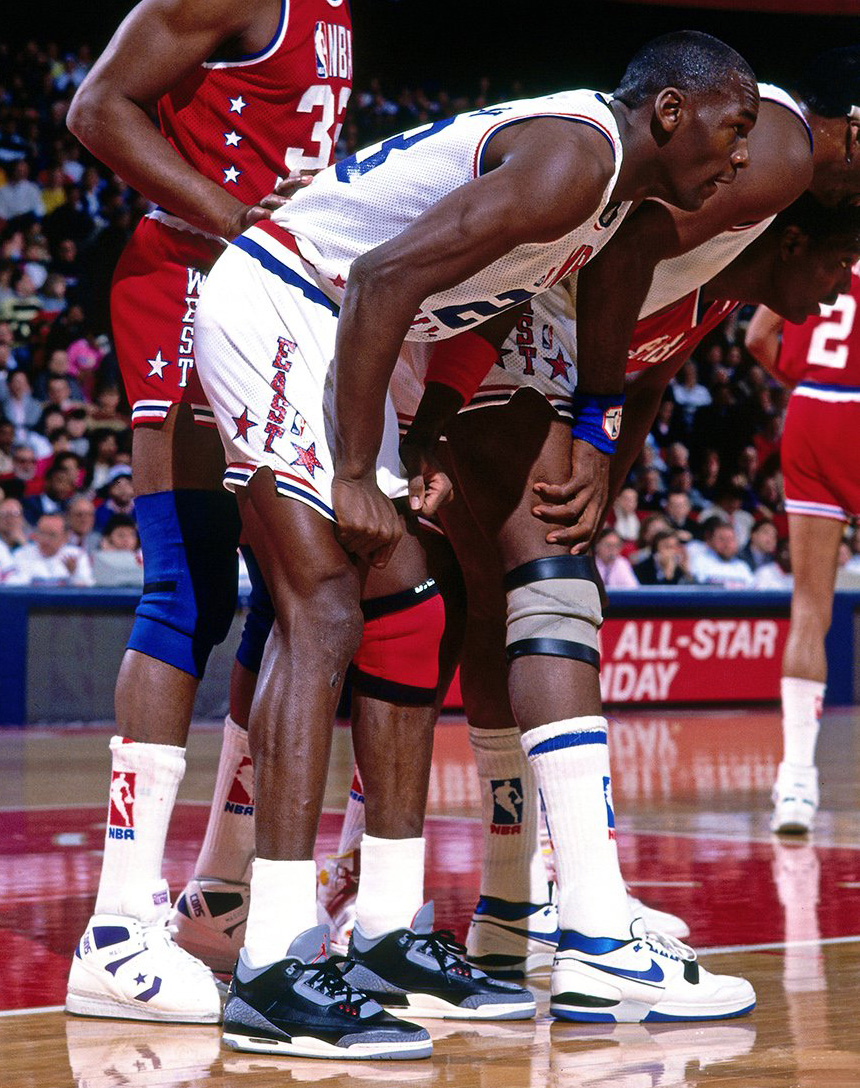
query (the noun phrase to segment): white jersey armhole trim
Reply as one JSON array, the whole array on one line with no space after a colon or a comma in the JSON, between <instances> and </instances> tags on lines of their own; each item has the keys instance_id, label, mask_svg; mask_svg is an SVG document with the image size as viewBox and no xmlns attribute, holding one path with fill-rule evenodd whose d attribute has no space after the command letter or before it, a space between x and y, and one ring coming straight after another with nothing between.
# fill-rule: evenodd
<instances>
[{"instance_id":1,"label":"white jersey armhole trim","mask_svg":"<svg viewBox=\"0 0 860 1088\"><path fill-rule=\"evenodd\" d=\"M475 150L473 162L473 177L479 177L484 175L483 159L489 140L505 127L521 123L529 120L547 118L561 119L590 126L601 134L607 141L612 149L613 160L617 162L617 155L616 142L610 130L595 119L581 114L571 114L560 112L548 112L531 114L514 118L506 119L497 123L483 135Z\"/></svg>"},{"instance_id":2,"label":"white jersey armhole trim","mask_svg":"<svg viewBox=\"0 0 860 1088\"><path fill-rule=\"evenodd\" d=\"M244 67L258 63L267 59L279 49L285 38L288 30L290 11L290 0L281 0L281 12L278 27L273 38L265 48L254 54L250 54L235 61L226 61L204 62L201 67L212 70Z\"/></svg>"}]
</instances>

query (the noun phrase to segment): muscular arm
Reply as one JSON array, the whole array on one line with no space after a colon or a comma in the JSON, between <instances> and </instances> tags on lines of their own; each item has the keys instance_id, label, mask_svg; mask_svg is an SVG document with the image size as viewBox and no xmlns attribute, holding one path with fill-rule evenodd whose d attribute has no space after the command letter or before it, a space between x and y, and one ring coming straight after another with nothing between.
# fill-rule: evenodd
<instances>
[{"instance_id":1,"label":"muscular arm","mask_svg":"<svg viewBox=\"0 0 860 1088\"><path fill-rule=\"evenodd\" d=\"M262 46L272 34L276 20L269 26L258 5L237 4L234 0L144 0L125 19L75 95L67 119L69 129L98 158L149 199L205 231L231 239L266 212L248 207L214 182L202 176L181 157L153 124L150 114L159 98L184 76L210 57L223 42L249 40L253 21Z\"/></svg>"},{"instance_id":2,"label":"muscular arm","mask_svg":"<svg viewBox=\"0 0 860 1088\"><path fill-rule=\"evenodd\" d=\"M613 167L611 152L604 139L589 128L554 119L539 119L504 130L490 144L489 172L449 194L398 236L353 262L339 322L336 352L336 460L338 477L355 479L366 478L372 471L382 432L384 395L400 346L421 303L430 295L463 281L522 243L554 240L584 221L597 207Z\"/></svg>"}]
</instances>

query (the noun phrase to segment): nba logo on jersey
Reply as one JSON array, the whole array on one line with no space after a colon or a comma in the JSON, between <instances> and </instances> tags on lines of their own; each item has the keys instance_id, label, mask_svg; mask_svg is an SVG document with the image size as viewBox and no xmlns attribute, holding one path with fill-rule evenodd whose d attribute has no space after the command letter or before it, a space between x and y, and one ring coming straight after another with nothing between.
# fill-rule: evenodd
<instances>
[{"instance_id":1,"label":"nba logo on jersey","mask_svg":"<svg viewBox=\"0 0 860 1088\"><path fill-rule=\"evenodd\" d=\"M110 788L108 827L108 838L134 840L134 821L135 773L126 771L113 771Z\"/></svg>"},{"instance_id":2,"label":"nba logo on jersey","mask_svg":"<svg viewBox=\"0 0 860 1088\"><path fill-rule=\"evenodd\" d=\"M328 78L329 73L328 52L325 28L325 24L321 21L316 23L315 27L314 38L317 76L321 78Z\"/></svg>"},{"instance_id":3,"label":"nba logo on jersey","mask_svg":"<svg viewBox=\"0 0 860 1088\"><path fill-rule=\"evenodd\" d=\"M609 407L604 414L602 427L607 437L614 441L618 439L620 433L622 414L622 405Z\"/></svg>"},{"instance_id":4,"label":"nba logo on jersey","mask_svg":"<svg viewBox=\"0 0 860 1088\"><path fill-rule=\"evenodd\" d=\"M616 839L616 833L614 812L611 788L611 782L609 777L603 776L603 789L607 815L608 836L610 840Z\"/></svg>"},{"instance_id":5,"label":"nba logo on jersey","mask_svg":"<svg viewBox=\"0 0 860 1088\"><path fill-rule=\"evenodd\" d=\"M225 812L231 812L237 815L253 815L254 810L253 781L253 766L250 757L244 756L238 766L225 803Z\"/></svg>"},{"instance_id":6,"label":"nba logo on jersey","mask_svg":"<svg viewBox=\"0 0 860 1088\"><path fill-rule=\"evenodd\" d=\"M490 788L493 806L493 814L490 829L490 834L509 835L522 833L522 821L523 805L522 784L520 778L511 778L502 780L490 780Z\"/></svg>"}]
</instances>

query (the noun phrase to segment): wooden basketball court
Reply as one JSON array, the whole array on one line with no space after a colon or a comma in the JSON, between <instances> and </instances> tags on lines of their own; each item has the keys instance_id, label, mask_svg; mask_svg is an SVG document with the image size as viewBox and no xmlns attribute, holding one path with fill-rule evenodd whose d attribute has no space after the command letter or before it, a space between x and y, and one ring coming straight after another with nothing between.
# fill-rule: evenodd
<instances>
[{"instance_id":1,"label":"wooden basketball court","mask_svg":"<svg viewBox=\"0 0 860 1088\"><path fill-rule=\"evenodd\" d=\"M860 783L860 709L826 711L819 749L823 807L810 841L779 840L768 831L769 791L780 755L779 719L775 711L623 713L614 719L610 735L622 870L638 896L686 917L705 965L712 971L746 975L757 989L758 1007L749 1018L696 1025L576 1025L552 1021L547 1014L547 974L530 978L539 1006L535 1022L475 1025L426 1021L435 1042L433 1059L419 1062L336 1062L241 1055L221 1048L218 1028L75 1018L61 1011L70 955L92 909L104 832L109 731L88 726L0 731L0 928L0 1087L5 1088L149 1088L226 1085L253 1088L315 1083L327 1088L422 1085L431 1088L698 1088L856 1088L860 1083L860 1031L853 1016L860 1010ZM480 851L478 787L463 721L446 719L438 728L428 824L428 895L436 901L437 921L463 936L478 890ZM220 727L205 723L192 729L186 777L168 845L167 878L177 891L189 876L202 837L220 742ZM339 729L319 846L321 855L334 849L351 769L348 731Z\"/></svg>"}]
</instances>

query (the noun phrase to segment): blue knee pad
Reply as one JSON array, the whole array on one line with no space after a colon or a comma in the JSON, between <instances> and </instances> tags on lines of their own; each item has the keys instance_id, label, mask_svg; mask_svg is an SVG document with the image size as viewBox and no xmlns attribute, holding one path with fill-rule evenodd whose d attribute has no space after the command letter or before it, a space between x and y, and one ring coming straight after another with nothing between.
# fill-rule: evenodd
<instances>
[{"instance_id":1,"label":"blue knee pad","mask_svg":"<svg viewBox=\"0 0 860 1088\"><path fill-rule=\"evenodd\" d=\"M192 489L162 492L137 497L135 507L144 561L144 587L127 647L155 658L198 678L202 678L211 650L227 636L236 608L238 588L238 547L240 521L235 498L228 493Z\"/></svg>"},{"instance_id":2,"label":"blue knee pad","mask_svg":"<svg viewBox=\"0 0 860 1088\"><path fill-rule=\"evenodd\" d=\"M259 673L263 654L268 636L274 621L274 608L260 568L250 546L242 544L240 549L245 560L251 584L251 591L249 597L249 611L246 618L240 643L236 655L237 662L255 674Z\"/></svg>"}]
</instances>

